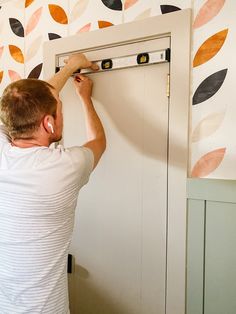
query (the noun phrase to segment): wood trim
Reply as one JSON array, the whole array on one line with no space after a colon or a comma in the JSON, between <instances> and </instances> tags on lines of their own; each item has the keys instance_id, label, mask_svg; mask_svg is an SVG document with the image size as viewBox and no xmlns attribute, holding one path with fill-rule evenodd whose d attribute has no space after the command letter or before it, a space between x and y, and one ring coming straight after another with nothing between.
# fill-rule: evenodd
<instances>
[{"instance_id":1,"label":"wood trim","mask_svg":"<svg viewBox=\"0 0 236 314\"><path fill-rule=\"evenodd\" d=\"M228 202L232 203L236 203L236 181L234 180L228 180L206 179L195 179L189 178L187 182L187 198L190 199L195 199L211 201Z\"/></svg>"},{"instance_id":2,"label":"wood trim","mask_svg":"<svg viewBox=\"0 0 236 314\"><path fill-rule=\"evenodd\" d=\"M79 45L81 51L89 51L106 47L109 42L110 47L127 43L141 41L171 36L170 95L169 100L170 104L169 119L170 125L169 130L168 165L168 221L167 228L168 232L167 241L167 273L166 304L166 314L183 314L185 310L186 266L186 217L187 213L186 192L188 153L189 116L190 92L191 30L191 9L186 9L167 14L161 15L138 21L123 24L83 34L68 37L44 43L44 78L46 79L54 74L56 65L55 63L57 54L68 54L68 47L70 47L70 52L77 51Z\"/></svg>"}]
</instances>

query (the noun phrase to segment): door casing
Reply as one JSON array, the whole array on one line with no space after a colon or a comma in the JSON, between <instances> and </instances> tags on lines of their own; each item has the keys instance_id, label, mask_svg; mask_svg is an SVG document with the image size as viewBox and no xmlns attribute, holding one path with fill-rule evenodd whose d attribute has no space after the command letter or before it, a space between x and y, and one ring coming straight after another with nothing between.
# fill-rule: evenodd
<instances>
[{"instance_id":1,"label":"door casing","mask_svg":"<svg viewBox=\"0 0 236 314\"><path fill-rule=\"evenodd\" d=\"M170 92L169 103L170 101L169 121L168 166L168 200L167 263L166 313L167 314L185 314L186 267L186 188L188 168L188 149L189 119L190 89L190 68L191 46L191 9L185 9L172 13L154 17L136 22L127 23L100 30L95 31L85 34L71 36L53 41L46 42L44 45L43 57L44 61L44 79L47 79L55 73L56 61L58 55L67 54L75 52L82 52L120 45L130 42L135 42L170 36L171 40Z\"/></svg>"}]
</instances>

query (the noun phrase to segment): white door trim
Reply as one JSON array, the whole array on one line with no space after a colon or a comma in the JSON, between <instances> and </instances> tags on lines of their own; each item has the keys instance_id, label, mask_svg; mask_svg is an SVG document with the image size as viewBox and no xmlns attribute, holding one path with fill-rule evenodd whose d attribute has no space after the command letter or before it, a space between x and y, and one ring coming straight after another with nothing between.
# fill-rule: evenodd
<instances>
[{"instance_id":1,"label":"white door trim","mask_svg":"<svg viewBox=\"0 0 236 314\"><path fill-rule=\"evenodd\" d=\"M56 61L56 56L70 52L78 51L78 46L80 47L79 51L83 51L93 50L109 46L116 46L130 42L134 42L169 36L171 37L170 95L169 132L169 142L168 199L167 271L166 308L166 314L185 314L186 252L186 191L188 155L188 135L190 79L191 33L191 9L187 9L139 21L119 25L83 34L68 37L44 43L44 78L47 79L55 73ZM67 47L71 47L69 52Z\"/></svg>"}]
</instances>

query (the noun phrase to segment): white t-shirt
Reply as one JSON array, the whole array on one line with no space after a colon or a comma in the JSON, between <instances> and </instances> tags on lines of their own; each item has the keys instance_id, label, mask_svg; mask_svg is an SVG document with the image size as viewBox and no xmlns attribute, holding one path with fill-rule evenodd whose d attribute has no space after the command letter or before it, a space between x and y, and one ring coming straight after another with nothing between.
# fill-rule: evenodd
<instances>
[{"instance_id":1,"label":"white t-shirt","mask_svg":"<svg viewBox=\"0 0 236 314\"><path fill-rule=\"evenodd\" d=\"M94 159L92 151L82 147L74 147L66 149L60 146L55 149L44 147L18 148L11 145L2 125L0 128L0 314L69 314L67 279L67 262L68 250L71 239L74 222L74 215L79 191L82 186L87 183L93 167Z\"/></svg>"}]
</instances>

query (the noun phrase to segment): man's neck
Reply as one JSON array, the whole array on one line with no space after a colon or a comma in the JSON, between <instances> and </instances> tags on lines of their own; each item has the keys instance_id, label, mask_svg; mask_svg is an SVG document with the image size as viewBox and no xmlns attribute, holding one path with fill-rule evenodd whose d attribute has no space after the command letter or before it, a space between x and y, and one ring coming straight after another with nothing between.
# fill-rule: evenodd
<instances>
[{"instance_id":1,"label":"man's neck","mask_svg":"<svg viewBox=\"0 0 236 314\"><path fill-rule=\"evenodd\" d=\"M36 147L45 146L47 147L51 144L45 139L46 140L28 139L16 139L11 141L12 146L15 146L21 148L27 148Z\"/></svg>"}]
</instances>

